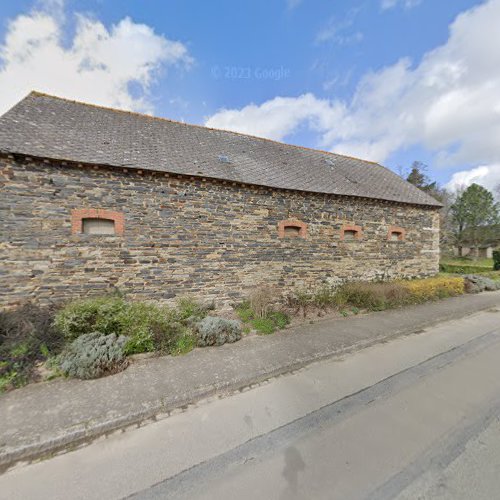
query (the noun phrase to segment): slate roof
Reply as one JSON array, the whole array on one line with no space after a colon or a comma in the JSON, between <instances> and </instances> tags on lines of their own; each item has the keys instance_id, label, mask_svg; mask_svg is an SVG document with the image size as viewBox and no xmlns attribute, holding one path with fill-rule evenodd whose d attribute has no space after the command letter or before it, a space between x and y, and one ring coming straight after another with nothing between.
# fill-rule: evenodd
<instances>
[{"instance_id":1,"label":"slate roof","mask_svg":"<svg viewBox=\"0 0 500 500\"><path fill-rule=\"evenodd\" d=\"M36 92L32 92L0 118L0 152L21 154L29 156L83 163L157 171L219 179L283 189L371 198L413 204L440 207L438 202L381 165L367 161L227 131L219 130L76 102Z\"/></svg>"}]
</instances>

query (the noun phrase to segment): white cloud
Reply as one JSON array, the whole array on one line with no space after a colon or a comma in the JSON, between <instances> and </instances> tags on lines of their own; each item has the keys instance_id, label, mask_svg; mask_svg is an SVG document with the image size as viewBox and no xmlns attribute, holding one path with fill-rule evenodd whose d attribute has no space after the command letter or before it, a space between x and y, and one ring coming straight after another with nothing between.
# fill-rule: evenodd
<instances>
[{"instance_id":1,"label":"white cloud","mask_svg":"<svg viewBox=\"0 0 500 500\"><path fill-rule=\"evenodd\" d=\"M384 10L391 9L399 5L406 9L410 9L415 7L419 5L422 1L423 0L381 0L381 8Z\"/></svg>"},{"instance_id":2,"label":"white cloud","mask_svg":"<svg viewBox=\"0 0 500 500\"><path fill-rule=\"evenodd\" d=\"M152 106L148 99L148 90L160 70L165 67L177 65L189 65L192 60L185 45L156 34L148 25L134 23L130 18L125 18L108 29L100 22L85 15L77 14L76 32L69 45L63 42L64 32L63 0L44 0L38 10L17 17L9 23L4 41L0 48L0 113L4 112L33 89L73 99L137 111L152 112ZM136 85L133 93L130 89L131 84Z\"/></svg>"},{"instance_id":3,"label":"white cloud","mask_svg":"<svg viewBox=\"0 0 500 500\"><path fill-rule=\"evenodd\" d=\"M287 136L293 134L300 125L304 124L314 130L323 130L330 127L336 120L342 116L343 111L339 105L325 100L321 100L310 94L305 94L295 98L277 97L260 105L250 104L239 110L221 110L215 115L206 120L206 125L210 127L234 130L244 133L261 136L276 140L282 140Z\"/></svg>"},{"instance_id":4,"label":"white cloud","mask_svg":"<svg viewBox=\"0 0 500 500\"><path fill-rule=\"evenodd\" d=\"M500 35L500 0L491 0L461 14L450 27L450 36L445 44L427 53L416 66L406 57L391 66L364 75L358 84L354 97L349 102L336 99L320 99L311 94L294 97L278 97L258 105L252 104L241 109L222 110L208 119L210 126L250 132L257 135L283 139L302 126L307 127L318 134L318 146L332 150L383 162L397 150L417 145L435 153L437 162L442 166L465 165L495 165L500 163Z\"/></svg>"},{"instance_id":5,"label":"white cloud","mask_svg":"<svg viewBox=\"0 0 500 500\"><path fill-rule=\"evenodd\" d=\"M500 185L500 164L493 164L495 165L481 166L477 167L470 170L466 170L454 173L446 186L449 189L454 191L463 187L467 187L474 183L481 185L492 191L498 186Z\"/></svg>"}]
</instances>

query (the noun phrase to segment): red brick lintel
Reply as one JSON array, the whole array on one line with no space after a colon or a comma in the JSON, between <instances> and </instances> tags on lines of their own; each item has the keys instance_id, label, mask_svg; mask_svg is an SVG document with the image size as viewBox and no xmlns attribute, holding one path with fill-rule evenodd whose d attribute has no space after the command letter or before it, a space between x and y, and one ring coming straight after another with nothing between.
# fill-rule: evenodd
<instances>
[{"instance_id":1,"label":"red brick lintel","mask_svg":"<svg viewBox=\"0 0 500 500\"><path fill-rule=\"evenodd\" d=\"M344 233L348 231L352 231L356 233L355 234L354 236L356 240L360 240L362 237L362 227L357 225L346 225L341 228L340 239L342 242L344 239Z\"/></svg>"},{"instance_id":2,"label":"red brick lintel","mask_svg":"<svg viewBox=\"0 0 500 500\"><path fill-rule=\"evenodd\" d=\"M71 216L72 234L81 234L83 230L83 219L90 218L104 219L113 220L115 224L115 235L122 236L124 232L124 214L121 212L103 209L96 209L86 208L84 209L72 209Z\"/></svg>"},{"instance_id":3,"label":"red brick lintel","mask_svg":"<svg viewBox=\"0 0 500 500\"><path fill-rule=\"evenodd\" d=\"M404 241L406 236L406 232L403 228L396 226L389 226L388 232L388 236L387 237L389 241L392 241L392 236L395 232L398 236L398 241Z\"/></svg>"},{"instance_id":4,"label":"red brick lintel","mask_svg":"<svg viewBox=\"0 0 500 500\"><path fill-rule=\"evenodd\" d=\"M301 221L295 220L284 220L279 222L278 227L278 232L279 238L285 238L285 228L290 227L299 228L299 237L305 239L307 238L307 224Z\"/></svg>"}]
</instances>

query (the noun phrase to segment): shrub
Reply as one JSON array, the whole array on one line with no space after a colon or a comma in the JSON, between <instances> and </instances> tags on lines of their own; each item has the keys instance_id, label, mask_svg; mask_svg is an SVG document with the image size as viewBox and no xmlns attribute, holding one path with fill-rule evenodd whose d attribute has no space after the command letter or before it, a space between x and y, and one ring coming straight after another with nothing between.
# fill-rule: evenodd
<instances>
[{"instance_id":1,"label":"shrub","mask_svg":"<svg viewBox=\"0 0 500 500\"><path fill-rule=\"evenodd\" d=\"M129 339L125 348L126 354L131 354L156 351L164 353L169 353L171 348L182 329L182 325L179 323L173 310L167 307L145 302L130 302L117 316L117 330L114 332L118 335L126 335Z\"/></svg>"},{"instance_id":2,"label":"shrub","mask_svg":"<svg viewBox=\"0 0 500 500\"><path fill-rule=\"evenodd\" d=\"M401 282L410 293L413 301L416 302L421 302L460 295L464 293L464 281L462 277L444 276L436 276L436 277L418 280L405 281Z\"/></svg>"},{"instance_id":3,"label":"shrub","mask_svg":"<svg viewBox=\"0 0 500 500\"><path fill-rule=\"evenodd\" d=\"M228 320L223 318L208 316L196 324L198 342L198 346L205 347L203 346L220 345L227 343L231 343L240 340L242 335L241 326L239 322L234 320Z\"/></svg>"},{"instance_id":4,"label":"shrub","mask_svg":"<svg viewBox=\"0 0 500 500\"><path fill-rule=\"evenodd\" d=\"M54 326L69 342L82 335L97 331L103 334L109 334L114 333L118 335L122 333L122 326L120 322L122 318L121 313L125 312L127 307L125 300L121 297L117 295L102 296L104 297L90 298L73 301L67 304L55 317Z\"/></svg>"},{"instance_id":5,"label":"shrub","mask_svg":"<svg viewBox=\"0 0 500 500\"><path fill-rule=\"evenodd\" d=\"M185 298L179 300L176 308L163 306L148 302L128 302L118 295L111 295L102 297L84 299L69 303L58 313L54 322L56 329L70 341L82 335L98 331L104 334L126 335L129 339L125 348L126 354L132 354L157 351L167 354L176 348L176 343L192 323L201 319L206 315L207 309L191 299Z\"/></svg>"},{"instance_id":6,"label":"shrub","mask_svg":"<svg viewBox=\"0 0 500 500\"><path fill-rule=\"evenodd\" d=\"M353 306L358 313L360 309L365 309L378 311L410 304L459 295L464 293L464 281L462 277L446 276L440 276L431 278L414 280L404 280L388 282L377 282L371 283L361 282L345 284L338 289L336 300L339 306Z\"/></svg>"},{"instance_id":7,"label":"shrub","mask_svg":"<svg viewBox=\"0 0 500 500\"><path fill-rule=\"evenodd\" d=\"M290 319L288 315L281 311L277 311L269 314L268 317L274 324L278 329L282 329L286 327L290 322Z\"/></svg>"},{"instance_id":8,"label":"shrub","mask_svg":"<svg viewBox=\"0 0 500 500\"><path fill-rule=\"evenodd\" d=\"M152 349L148 345L141 348L140 344L129 341L126 347L127 354L133 353L148 352L156 351L161 354L171 354L178 349L178 343L183 336L187 334L189 330L183 325L175 321L165 323L159 322L152 322L150 326L152 334L150 338L152 346Z\"/></svg>"},{"instance_id":9,"label":"shrub","mask_svg":"<svg viewBox=\"0 0 500 500\"><path fill-rule=\"evenodd\" d=\"M16 387L23 384L19 382L21 381L16 380L18 376L18 372L14 370L10 370L5 372L4 374L0 375L0 393ZM3 371L3 364L0 364L0 373L4 372Z\"/></svg>"},{"instance_id":10,"label":"shrub","mask_svg":"<svg viewBox=\"0 0 500 500\"><path fill-rule=\"evenodd\" d=\"M493 251L493 269L496 270L500 270L500 249L498 250Z\"/></svg>"},{"instance_id":11,"label":"shrub","mask_svg":"<svg viewBox=\"0 0 500 500\"><path fill-rule=\"evenodd\" d=\"M75 340L63 351L59 357L59 365L61 370L66 376L84 379L91 379L118 372L123 370L127 365L124 348L127 341L126 337L113 334L105 335L99 332L93 332L93 333L81 335Z\"/></svg>"},{"instance_id":12,"label":"shrub","mask_svg":"<svg viewBox=\"0 0 500 500\"><path fill-rule=\"evenodd\" d=\"M15 309L0 312L0 391L18 387L36 379L36 364L60 352L63 344L63 337L52 327L55 307L43 307L30 303L26 303Z\"/></svg>"},{"instance_id":13,"label":"shrub","mask_svg":"<svg viewBox=\"0 0 500 500\"><path fill-rule=\"evenodd\" d=\"M304 318L306 317L308 309L313 303L313 295L305 290L299 289L290 294L286 298L286 306L291 309L296 311L297 314L301 311Z\"/></svg>"},{"instance_id":14,"label":"shrub","mask_svg":"<svg viewBox=\"0 0 500 500\"><path fill-rule=\"evenodd\" d=\"M338 304L338 297L335 289L330 286L324 285L312 294L311 299L311 303L315 306L319 308L324 310Z\"/></svg>"},{"instance_id":15,"label":"shrub","mask_svg":"<svg viewBox=\"0 0 500 500\"><path fill-rule=\"evenodd\" d=\"M182 297L177 301L177 305L176 309L179 322L180 321L195 321L203 319L207 314L208 310L213 309L215 305L211 304L207 306L200 303L189 297Z\"/></svg>"}]
</instances>

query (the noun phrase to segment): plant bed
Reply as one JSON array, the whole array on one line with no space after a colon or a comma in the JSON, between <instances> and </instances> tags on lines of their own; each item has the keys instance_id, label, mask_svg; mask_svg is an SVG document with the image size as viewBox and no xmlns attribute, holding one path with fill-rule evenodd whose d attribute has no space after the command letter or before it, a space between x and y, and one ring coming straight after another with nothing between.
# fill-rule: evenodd
<instances>
[{"instance_id":1,"label":"plant bed","mask_svg":"<svg viewBox=\"0 0 500 500\"><path fill-rule=\"evenodd\" d=\"M209 309L189 299L181 299L174 308L149 302L132 302L119 295L113 295L70 302L60 309L42 310L32 305L0 314L0 390L9 390L34 381L39 381L61 375L89 378L111 374L125 368L130 360L138 361L144 357L186 354L196 347L215 345L238 341L244 335L253 334L268 335L280 330L321 319L338 319L461 295L465 292L500 289L500 272L491 271L468 279L467 291L464 287L464 278L456 275L439 275L432 278L383 282L352 282L333 288L322 286L312 291L301 290L280 299L279 293L266 286L255 287L249 299L235 306L232 319L209 315ZM88 356L95 356L89 365Z\"/></svg>"},{"instance_id":2,"label":"plant bed","mask_svg":"<svg viewBox=\"0 0 500 500\"><path fill-rule=\"evenodd\" d=\"M88 379L113 374L126 368L130 357L186 354L197 346L202 344L198 326L204 319L212 307L206 307L188 298L180 298L174 308L150 302L129 301L118 293L106 296L83 299L70 302L60 308L41 308L29 303L17 309L0 313L0 393L29 383L64 376ZM231 321L232 333L225 341L237 341L242 335L238 331L239 325ZM220 325L228 321L220 318L211 318ZM220 334L214 345L222 344Z\"/></svg>"}]
</instances>

